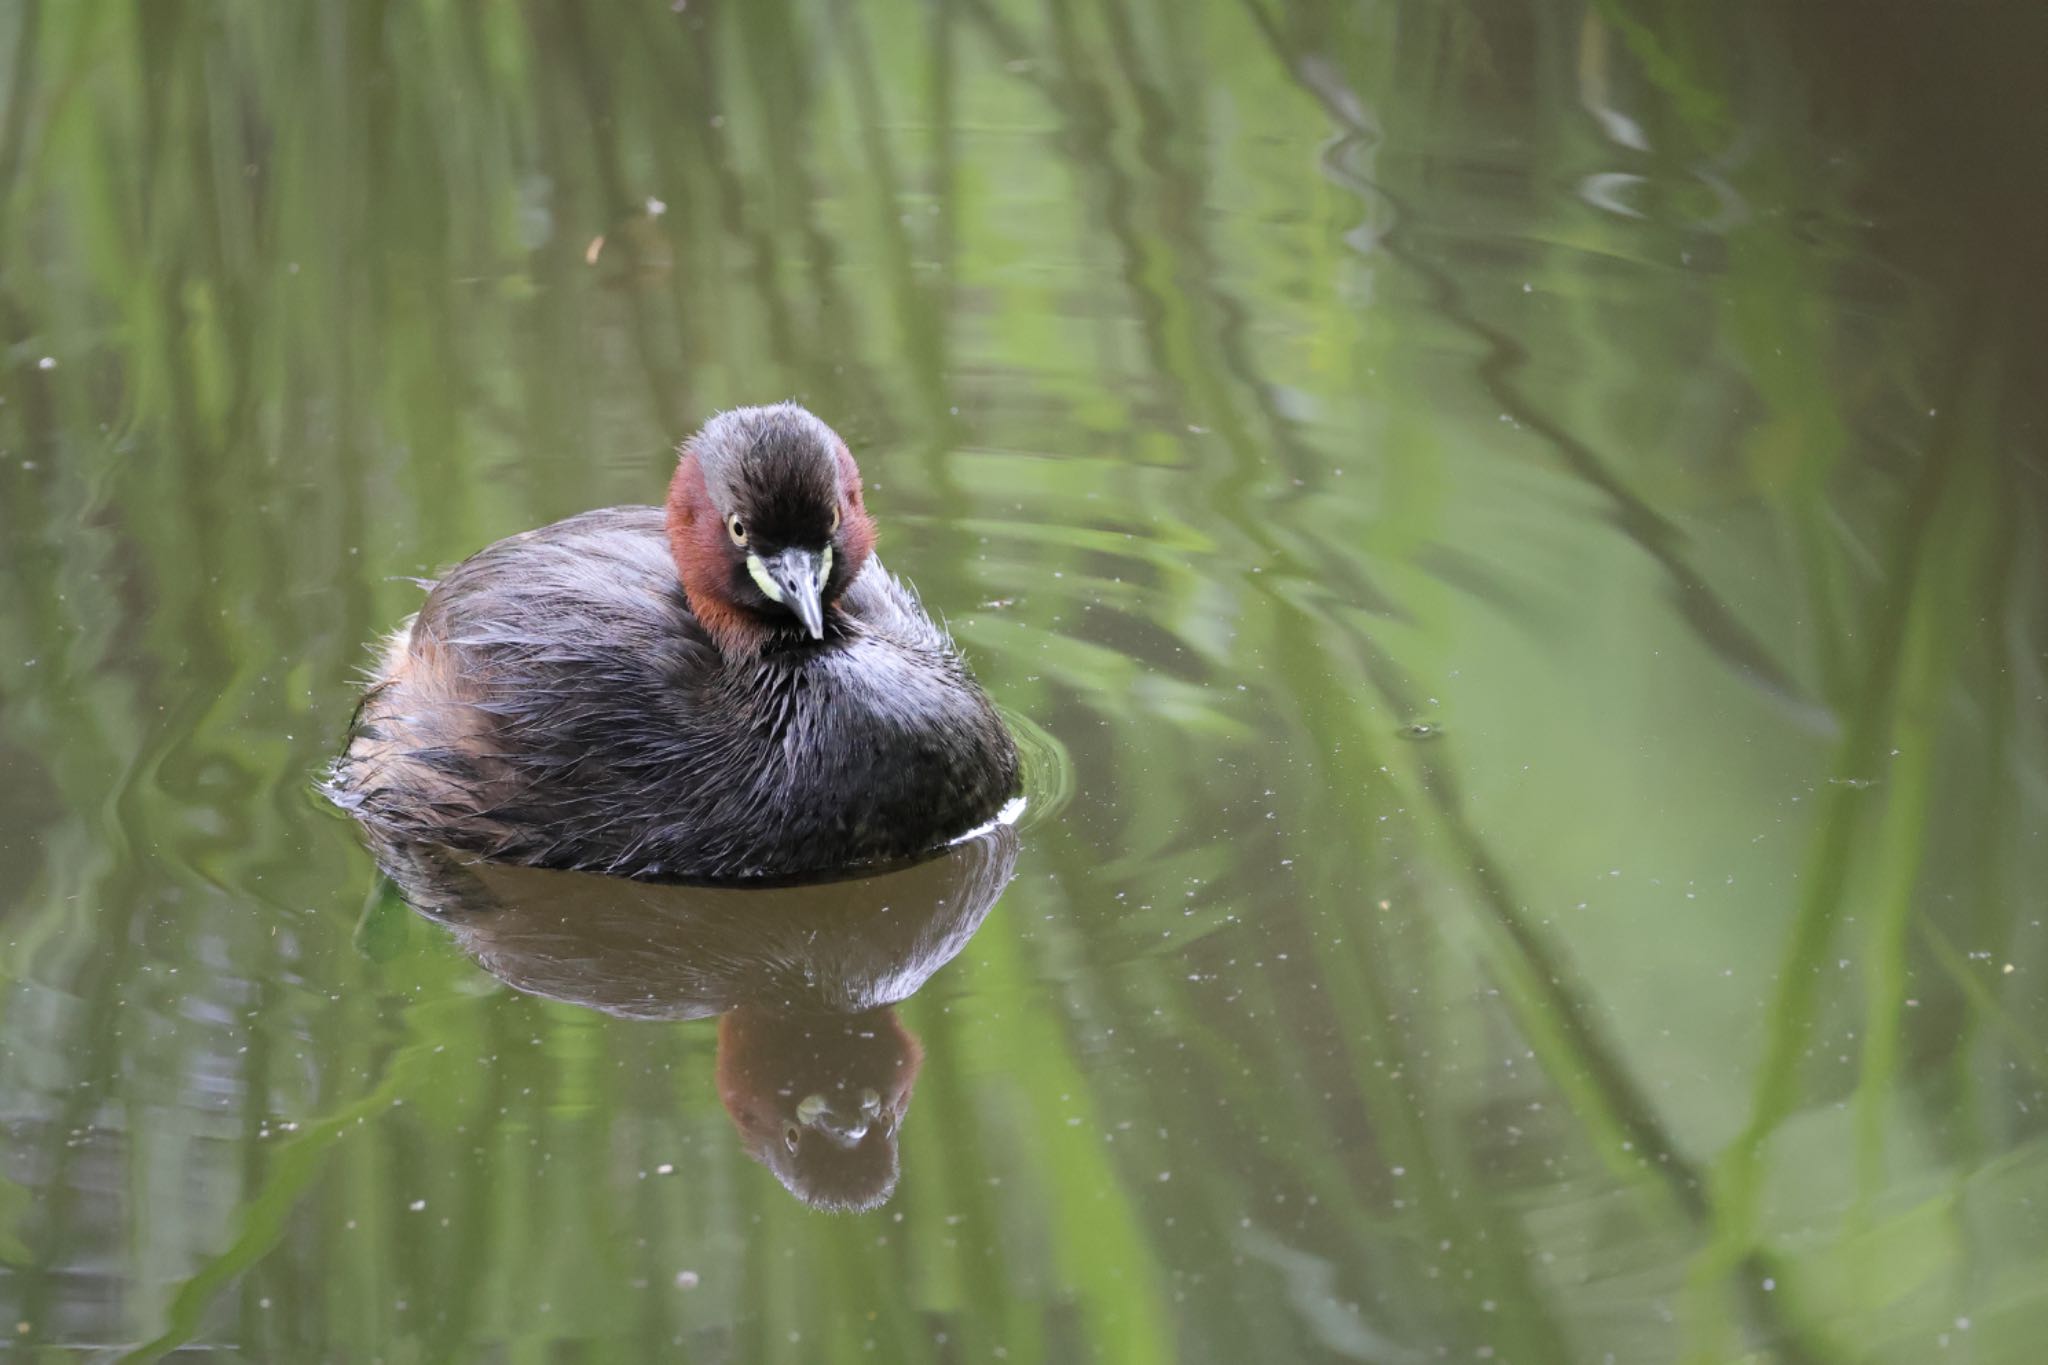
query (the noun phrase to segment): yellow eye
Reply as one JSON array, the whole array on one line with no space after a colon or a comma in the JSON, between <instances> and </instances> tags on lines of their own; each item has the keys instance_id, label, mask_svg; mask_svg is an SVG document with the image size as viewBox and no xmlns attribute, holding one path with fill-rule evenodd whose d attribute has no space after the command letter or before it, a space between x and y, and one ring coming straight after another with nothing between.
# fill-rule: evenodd
<instances>
[{"instance_id":1,"label":"yellow eye","mask_svg":"<svg viewBox=\"0 0 2048 1365\"><path fill-rule=\"evenodd\" d=\"M748 539L746 530L743 524L736 515L729 515L726 522L726 526L731 538L736 545L744 547L747 543Z\"/></svg>"}]
</instances>

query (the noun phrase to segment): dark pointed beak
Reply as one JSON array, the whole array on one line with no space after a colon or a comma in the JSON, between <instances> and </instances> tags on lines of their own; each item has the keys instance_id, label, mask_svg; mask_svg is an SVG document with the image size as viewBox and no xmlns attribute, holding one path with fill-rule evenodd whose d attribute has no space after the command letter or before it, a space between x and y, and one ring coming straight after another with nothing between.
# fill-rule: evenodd
<instances>
[{"instance_id":1,"label":"dark pointed beak","mask_svg":"<svg viewBox=\"0 0 2048 1365\"><path fill-rule=\"evenodd\" d=\"M812 639L822 639L824 634L822 592L824 573L820 554L808 550L792 548L782 551L765 561L766 572L781 592L781 601L800 621Z\"/></svg>"}]
</instances>

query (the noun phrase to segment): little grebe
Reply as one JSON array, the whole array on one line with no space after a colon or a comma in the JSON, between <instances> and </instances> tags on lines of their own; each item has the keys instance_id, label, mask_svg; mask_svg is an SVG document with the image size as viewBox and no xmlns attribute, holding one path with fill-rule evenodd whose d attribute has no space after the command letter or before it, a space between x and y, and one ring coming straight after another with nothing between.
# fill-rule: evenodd
<instances>
[{"instance_id":1,"label":"little grebe","mask_svg":"<svg viewBox=\"0 0 2048 1365\"><path fill-rule=\"evenodd\" d=\"M871 552L875 534L854 460L839 436L803 407L789 403L721 413L684 445L665 508L630 506L593 511L495 543L435 583L419 613L392 638L326 790L381 837L436 842L502 861L632 875L712 879L800 876L913 857L994 818L1019 787L1015 743L945 634Z\"/></svg>"}]
</instances>

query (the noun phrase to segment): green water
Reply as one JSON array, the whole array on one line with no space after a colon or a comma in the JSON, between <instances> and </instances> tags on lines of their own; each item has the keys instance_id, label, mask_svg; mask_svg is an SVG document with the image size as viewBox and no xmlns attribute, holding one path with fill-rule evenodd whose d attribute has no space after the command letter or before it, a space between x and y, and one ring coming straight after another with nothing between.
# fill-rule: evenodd
<instances>
[{"instance_id":1,"label":"green water","mask_svg":"<svg viewBox=\"0 0 2048 1365\"><path fill-rule=\"evenodd\" d=\"M2048 1357L2048 393L2039 7L1120 0L420 0L5 0L0 18L0 1355L25 1360L912 1362L2036 1362ZM967 944L896 1012L923 1048L893 1196L875 1213L822 1214L791 1196L720 1106L717 1021L618 1018L608 957L556 966L564 1001L513 989L395 897L351 824L313 796L373 640L419 601L410 581L498 537L594 506L659 498L677 440L718 407L794 395L858 452L889 566L915 581L1003 706L1047 734L1010 884Z\"/></svg>"}]
</instances>

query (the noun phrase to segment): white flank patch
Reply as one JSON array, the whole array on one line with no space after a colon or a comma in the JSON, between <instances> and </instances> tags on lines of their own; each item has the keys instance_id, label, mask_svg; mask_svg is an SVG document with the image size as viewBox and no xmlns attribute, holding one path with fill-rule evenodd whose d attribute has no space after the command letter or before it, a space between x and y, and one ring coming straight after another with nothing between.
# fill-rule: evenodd
<instances>
[{"instance_id":1,"label":"white flank patch","mask_svg":"<svg viewBox=\"0 0 2048 1365\"><path fill-rule=\"evenodd\" d=\"M1015 825L1027 807L1027 799L1021 795L1010 798L992 819L965 832L948 841L944 846L949 847L974 839L1004 825Z\"/></svg>"}]
</instances>

